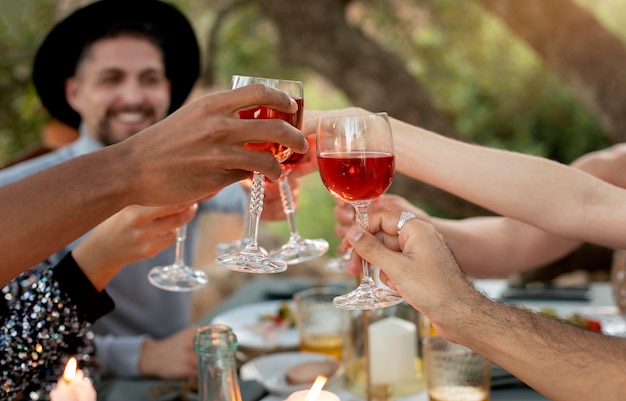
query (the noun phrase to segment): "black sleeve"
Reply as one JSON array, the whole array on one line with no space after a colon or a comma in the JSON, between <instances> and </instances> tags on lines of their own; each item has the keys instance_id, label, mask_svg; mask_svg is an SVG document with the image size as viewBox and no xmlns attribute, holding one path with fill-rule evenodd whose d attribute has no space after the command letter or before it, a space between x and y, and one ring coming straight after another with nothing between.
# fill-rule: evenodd
<instances>
[{"instance_id":1,"label":"black sleeve","mask_svg":"<svg viewBox=\"0 0 626 401\"><path fill-rule=\"evenodd\" d=\"M99 318L114 309L114 303L105 290L99 292L93 285L75 261L70 251L54 268L53 277L57 281L60 290L66 293L68 297L76 307L77 313L88 322L92 323Z\"/></svg>"}]
</instances>

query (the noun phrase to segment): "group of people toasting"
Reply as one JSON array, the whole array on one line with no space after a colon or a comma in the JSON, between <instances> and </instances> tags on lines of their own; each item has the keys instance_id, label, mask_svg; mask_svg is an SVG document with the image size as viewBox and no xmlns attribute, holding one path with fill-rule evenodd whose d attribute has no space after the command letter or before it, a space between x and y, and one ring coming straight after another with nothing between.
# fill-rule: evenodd
<instances>
[{"instance_id":1,"label":"group of people toasting","mask_svg":"<svg viewBox=\"0 0 626 401\"><path fill-rule=\"evenodd\" d=\"M626 158L621 146L591 156L576 169L537 157L461 143L376 112L353 108L320 112L303 109L302 99L266 84L251 84L212 94L184 104L199 74L199 48L191 25L175 6L156 0L100 0L76 10L52 29L40 47L33 66L34 86L51 116L79 130L80 138L64 148L0 171L0 195L3 302L1 370L3 399L14 400L50 393L70 355L77 357L81 369L95 381L104 376L180 379L197 375L197 358L191 345L195 329L190 317L190 292L158 290L146 277L155 266L169 266L175 259L176 228L186 224L191 241L183 252L191 259L199 214L210 209L250 214L252 251L246 247L219 262L230 268L252 263L249 269L285 270L287 262L254 249L258 218L276 218L284 207L263 202L264 177L276 182L285 173L275 155L257 146L272 142L303 156L286 177L295 185L300 176L318 171L331 194L347 203L336 208L343 244L353 248L352 272L364 272L361 286L336 303L339 307L369 309L405 301L427 316L441 336L471 348L554 400L620 399L626 386L626 339L593 333L485 298L466 279L466 274L485 275L498 272L473 266L468 255L504 252L530 248L538 237L555 243L563 254L582 241L626 249L626 192L607 174L597 178L583 171L584 166L612 165L611 172ZM447 222L429 217L401 198L383 195L396 170L474 202L505 217L478 221ZM303 124L279 118L240 118L240 112L264 107L284 116L303 114ZM455 228L455 223L486 227L501 246L497 249L478 230ZM369 262L379 267L387 289L380 289L369 279ZM250 198L239 182L254 175ZM316 150L308 144L317 136Z\"/></svg>"}]
</instances>

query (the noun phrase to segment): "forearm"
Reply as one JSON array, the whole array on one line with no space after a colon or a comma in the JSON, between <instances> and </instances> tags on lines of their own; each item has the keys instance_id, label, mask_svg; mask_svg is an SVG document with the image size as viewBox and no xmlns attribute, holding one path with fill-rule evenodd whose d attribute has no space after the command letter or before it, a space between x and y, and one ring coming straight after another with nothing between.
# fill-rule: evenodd
<instances>
[{"instance_id":1,"label":"forearm","mask_svg":"<svg viewBox=\"0 0 626 401\"><path fill-rule=\"evenodd\" d=\"M580 171L546 159L468 144L453 140L392 119L396 149L398 171L462 197L502 215L510 217L541 228L557 236L596 243L611 247L620 248L626 247L626 237L621 234L621 229L626 223L626 192ZM585 230L580 229L581 225L585 225Z\"/></svg>"},{"instance_id":2,"label":"forearm","mask_svg":"<svg viewBox=\"0 0 626 401\"><path fill-rule=\"evenodd\" d=\"M455 318L459 321L451 326L457 327L447 332L452 340L468 346L513 374L552 400L581 401L590 399L617 400L623 398L623 392L626 387L626 348L624 339L595 333L543 316L531 311L493 302L477 294L467 303L457 305L458 310L453 309L448 321Z\"/></svg>"},{"instance_id":3,"label":"forearm","mask_svg":"<svg viewBox=\"0 0 626 401\"><path fill-rule=\"evenodd\" d=\"M0 284L4 285L29 267L37 263L83 234L130 202L128 198L133 184L124 178L122 167L123 156L117 151L107 149L84 157L76 158L6 186L5 190L0 191L0 218L3 228L0 232L0 252L3 256L3 268L0 272Z\"/></svg>"},{"instance_id":4,"label":"forearm","mask_svg":"<svg viewBox=\"0 0 626 401\"><path fill-rule=\"evenodd\" d=\"M557 260L578 247L582 243L556 237L534 227L509 218L494 216L487 217L477 217L458 220L432 218L428 219L444 237L447 244L464 272L474 277L500 277L535 268Z\"/></svg>"}]
</instances>

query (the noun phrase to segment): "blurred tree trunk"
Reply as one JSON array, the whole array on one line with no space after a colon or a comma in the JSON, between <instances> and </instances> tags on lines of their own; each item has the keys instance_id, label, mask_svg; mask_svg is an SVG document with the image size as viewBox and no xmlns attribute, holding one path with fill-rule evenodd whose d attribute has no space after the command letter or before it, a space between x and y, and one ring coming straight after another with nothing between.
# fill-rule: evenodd
<instances>
[{"instance_id":1,"label":"blurred tree trunk","mask_svg":"<svg viewBox=\"0 0 626 401\"><path fill-rule=\"evenodd\" d=\"M605 29L592 13L570 0L479 0L484 7L500 17L506 25L532 47L552 70L560 76L594 115L613 141L618 142L626 140L626 55L626 48L620 39Z\"/></svg>"},{"instance_id":2,"label":"blurred tree trunk","mask_svg":"<svg viewBox=\"0 0 626 401\"><path fill-rule=\"evenodd\" d=\"M450 137L461 139L451 123L434 108L425 92L414 77L405 68L402 60L364 35L362 31L348 24L344 8L349 1L336 0L295 1L291 0L257 0L264 12L275 24L280 34L280 56L284 62L315 70L343 91L354 105L373 111L387 111L391 116ZM404 196L412 200L434 205L452 216L462 217L487 213L485 210L454 196L397 173L390 191Z\"/></svg>"}]
</instances>

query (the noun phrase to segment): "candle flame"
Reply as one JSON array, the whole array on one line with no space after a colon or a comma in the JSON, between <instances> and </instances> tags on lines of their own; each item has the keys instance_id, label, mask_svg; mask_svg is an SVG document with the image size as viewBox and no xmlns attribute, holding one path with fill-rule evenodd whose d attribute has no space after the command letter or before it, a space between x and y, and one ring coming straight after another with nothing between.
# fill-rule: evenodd
<instances>
[{"instance_id":1,"label":"candle flame","mask_svg":"<svg viewBox=\"0 0 626 401\"><path fill-rule=\"evenodd\" d=\"M327 377L322 375L318 375L315 380L311 388L307 394L304 401L315 401L319 395L322 390L323 387L327 381Z\"/></svg>"},{"instance_id":2,"label":"candle flame","mask_svg":"<svg viewBox=\"0 0 626 401\"><path fill-rule=\"evenodd\" d=\"M75 358L71 357L68 361L65 368L63 375L63 379L68 383L72 382L76 374L77 366L77 362Z\"/></svg>"}]
</instances>

